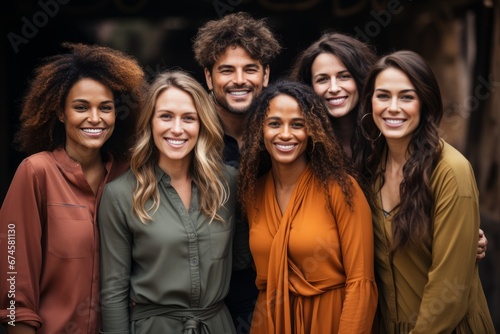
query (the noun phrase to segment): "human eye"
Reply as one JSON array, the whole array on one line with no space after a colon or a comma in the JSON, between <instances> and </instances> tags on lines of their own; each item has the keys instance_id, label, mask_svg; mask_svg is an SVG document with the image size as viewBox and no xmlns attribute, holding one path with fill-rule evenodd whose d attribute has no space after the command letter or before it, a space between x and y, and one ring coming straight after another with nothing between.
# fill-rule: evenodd
<instances>
[{"instance_id":1,"label":"human eye","mask_svg":"<svg viewBox=\"0 0 500 334\"><path fill-rule=\"evenodd\" d=\"M322 84L320 83L324 83L328 81L328 78L326 77L319 77L315 79L315 83Z\"/></svg>"},{"instance_id":2,"label":"human eye","mask_svg":"<svg viewBox=\"0 0 500 334\"><path fill-rule=\"evenodd\" d=\"M294 129L300 129L304 127L305 126L303 122L299 121L295 122L294 122L291 124Z\"/></svg>"},{"instance_id":3,"label":"human eye","mask_svg":"<svg viewBox=\"0 0 500 334\"><path fill-rule=\"evenodd\" d=\"M114 110L114 106L110 104L108 105L103 105L101 108L102 111L105 112L112 112Z\"/></svg>"},{"instance_id":4,"label":"human eye","mask_svg":"<svg viewBox=\"0 0 500 334\"><path fill-rule=\"evenodd\" d=\"M74 105L73 108L75 110L78 112L83 112L87 110L88 109L86 105L82 104L76 104L78 105Z\"/></svg>"},{"instance_id":5,"label":"human eye","mask_svg":"<svg viewBox=\"0 0 500 334\"><path fill-rule=\"evenodd\" d=\"M416 97L414 95L410 94L405 94L401 96L401 99L404 101L411 101L415 99Z\"/></svg>"},{"instance_id":6,"label":"human eye","mask_svg":"<svg viewBox=\"0 0 500 334\"><path fill-rule=\"evenodd\" d=\"M173 117L168 113L159 113L158 117L161 119L165 120L169 120Z\"/></svg>"},{"instance_id":7,"label":"human eye","mask_svg":"<svg viewBox=\"0 0 500 334\"><path fill-rule=\"evenodd\" d=\"M276 128L280 126L280 123L279 122L275 120L270 120L272 121L268 121L267 126L268 124L268 127L272 128Z\"/></svg>"},{"instance_id":8,"label":"human eye","mask_svg":"<svg viewBox=\"0 0 500 334\"><path fill-rule=\"evenodd\" d=\"M254 67L249 67L251 68L247 68L245 71L248 73L249 73L253 74L258 72L258 69Z\"/></svg>"},{"instance_id":9,"label":"human eye","mask_svg":"<svg viewBox=\"0 0 500 334\"><path fill-rule=\"evenodd\" d=\"M349 72L346 72L341 74L337 77L341 80L349 80L353 77L352 76Z\"/></svg>"},{"instance_id":10,"label":"human eye","mask_svg":"<svg viewBox=\"0 0 500 334\"><path fill-rule=\"evenodd\" d=\"M375 97L380 100L384 100L389 99L389 94L385 93L377 93L376 92Z\"/></svg>"},{"instance_id":11,"label":"human eye","mask_svg":"<svg viewBox=\"0 0 500 334\"><path fill-rule=\"evenodd\" d=\"M185 120L189 122L193 122L197 120L197 117L194 115L188 114L190 115L186 115L182 118Z\"/></svg>"}]
</instances>

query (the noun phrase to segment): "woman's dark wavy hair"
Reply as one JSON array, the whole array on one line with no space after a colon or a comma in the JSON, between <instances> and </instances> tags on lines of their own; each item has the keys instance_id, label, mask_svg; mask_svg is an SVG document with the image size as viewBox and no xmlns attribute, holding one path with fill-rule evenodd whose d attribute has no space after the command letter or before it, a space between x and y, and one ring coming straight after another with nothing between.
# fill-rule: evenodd
<instances>
[{"instance_id":1,"label":"woman's dark wavy hair","mask_svg":"<svg viewBox=\"0 0 500 334\"><path fill-rule=\"evenodd\" d=\"M313 85L312 70L312 65L316 58L321 54L331 54L337 57L345 66L354 79L358 92L361 93L366 76L375 62L377 58L375 50L369 45L362 42L351 36L334 32L326 32L319 39L299 54L295 60L290 72L289 78L294 81L299 81L311 86ZM353 122L352 126L355 127L356 116L360 105L359 99L349 115ZM353 150L356 144L353 137L351 141L351 146ZM335 127L335 120L333 120L334 125Z\"/></svg>"},{"instance_id":2,"label":"woman's dark wavy hair","mask_svg":"<svg viewBox=\"0 0 500 334\"><path fill-rule=\"evenodd\" d=\"M119 159L127 159L132 145L134 129L139 111L144 89L146 85L143 71L136 59L117 50L101 46L80 44L62 43L63 47L70 52L47 58L41 66L36 69L35 75L23 100L22 111L20 117L21 127L14 138L19 150L31 155L41 151L50 151L65 145L65 131L64 124L59 121L60 114L64 112L65 100L70 90L77 81L84 78L89 78L97 81L108 87L113 93L115 101L116 118L114 132L100 151L109 152Z\"/></svg>"},{"instance_id":3,"label":"woman's dark wavy hair","mask_svg":"<svg viewBox=\"0 0 500 334\"><path fill-rule=\"evenodd\" d=\"M420 113L420 122L414 132L407 148L408 159L403 167L403 180L400 186L400 199L399 208L392 221L393 250L403 249L407 246L413 246L419 242L422 237L432 232L432 225L434 201L430 183L432 174L441 155L442 149L438 127L443 114L442 100L438 83L431 69L422 57L415 52L403 50L392 53L380 59L368 74L361 98L361 107L358 117L358 124L364 128L358 128L356 137L360 145L354 155L358 169L364 171L364 175L370 184L374 185L377 178L381 178L380 188L384 183L385 161L381 161L387 148L386 141L383 136L373 141L368 138L377 138L380 132L373 121L373 117L367 116L363 120L363 116L372 112L371 100L374 93L375 80L380 73L386 69L393 68L400 70L407 76L414 86L421 105ZM374 198L369 199L375 209ZM373 193L378 193L381 189L373 189Z\"/></svg>"},{"instance_id":4,"label":"woman's dark wavy hair","mask_svg":"<svg viewBox=\"0 0 500 334\"><path fill-rule=\"evenodd\" d=\"M211 70L213 66L229 46L239 46L245 49L252 58L259 61L264 66L268 65L281 51L281 46L266 23L263 19L258 20L251 17L248 13L241 12L226 15L222 19L210 21L200 28L193 40L193 49L196 61L204 68Z\"/></svg>"},{"instance_id":5,"label":"woman's dark wavy hair","mask_svg":"<svg viewBox=\"0 0 500 334\"><path fill-rule=\"evenodd\" d=\"M361 92L365 78L371 67L376 62L376 54L372 47L360 41L355 38L344 34L334 32L330 32L324 34L316 41L298 55L294 63L290 72L290 79L294 81L298 81L312 86L312 65L317 56L324 53L331 54L339 58L353 77L359 92Z\"/></svg>"},{"instance_id":6,"label":"woman's dark wavy hair","mask_svg":"<svg viewBox=\"0 0 500 334\"><path fill-rule=\"evenodd\" d=\"M255 99L249 111L246 123L246 131L243 138L243 146L239 169L239 195L244 213L246 211L245 203L256 196L255 191L256 181L260 175L269 171L271 167L271 159L267 150L262 150L263 142L263 126L272 99L279 95L287 95L295 99L303 112L308 139L306 153L309 164L315 177L323 186L326 196L330 199L329 188L332 181L339 183L346 198L346 202L353 208L352 198L354 191L353 183L350 176L354 175L354 170L335 136L334 136L328 116L327 107L322 99L308 86L302 83L285 80L279 80L263 90L259 97Z\"/></svg>"}]
</instances>

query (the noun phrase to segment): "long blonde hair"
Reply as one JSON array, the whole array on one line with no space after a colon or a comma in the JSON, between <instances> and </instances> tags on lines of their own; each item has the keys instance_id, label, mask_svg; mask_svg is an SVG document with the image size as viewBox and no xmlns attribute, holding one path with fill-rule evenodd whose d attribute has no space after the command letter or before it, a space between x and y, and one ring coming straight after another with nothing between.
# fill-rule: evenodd
<instances>
[{"instance_id":1,"label":"long blonde hair","mask_svg":"<svg viewBox=\"0 0 500 334\"><path fill-rule=\"evenodd\" d=\"M227 183L223 176L223 161L222 154L224 145L223 138L223 131L219 121L213 104L204 88L191 76L182 71L177 70L164 72L158 75L147 92L142 111L139 117L136 129L136 143L133 148L130 166L136 178L136 186L133 196L133 210L143 224L152 219L150 214L155 212L161 204L155 172L159 157L159 153L152 136L152 121L158 96L168 88L174 87L188 93L192 98L200 120L200 132L194 149L194 154L190 169L191 175L201 194L200 199L201 212L214 219L222 221L221 217L217 214L217 210L227 202L229 195L229 191ZM154 200L152 204L146 208L146 202L150 199Z\"/></svg>"}]
</instances>

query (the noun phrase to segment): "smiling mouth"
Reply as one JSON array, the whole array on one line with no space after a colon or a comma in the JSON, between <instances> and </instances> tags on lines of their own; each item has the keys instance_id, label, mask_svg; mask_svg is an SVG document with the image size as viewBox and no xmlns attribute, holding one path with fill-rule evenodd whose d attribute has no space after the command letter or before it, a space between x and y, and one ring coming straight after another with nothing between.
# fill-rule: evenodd
<instances>
[{"instance_id":1,"label":"smiling mouth","mask_svg":"<svg viewBox=\"0 0 500 334\"><path fill-rule=\"evenodd\" d=\"M188 141L186 139L182 140L176 139L166 139L166 141L170 144L174 146L179 146L183 145L183 144Z\"/></svg>"},{"instance_id":2,"label":"smiling mouth","mask_svg":"<svg viewBox=\"0 0 500 334\"><path fill-rule=\"evenodd\" d=\"M404 123L406 121L402 119L384 119L385 122L390 125L400 125Z\"/></svg>"},{"instance_id":3,"label":"smiling mouth","mask_svg":"<svg viewBox=\"0 0 500 334\"><path fill-rule=\"evenodd\" d=\"M282 151L286 152L290 151L294 149L296 145L294 144L286 144L288 145L280 144L274 144L276 148L280 151Z\"/></svg>"},{"instance_id":4,"label":"smiling mouth","mask_svg":"<svg viewBox=\"0 0 500 334\"><path fill-rule=\"evenodd\" d=\"M105 129L99 128L83 128L85 129L81 129L84 133L88 134L93 135L101 134L104 130Z\"/></svg>"},{"instance_id":5,"label":"smiling mouth","mask_svg":"<svg viewBox=\"0 0 500 334\"><path fill-rule=\"evenodd\" d=\"M339 106L343 104L347 99L347 97L339 97L337 98L327 98L326 100L330 105L335 106Z\"/></svg>"}]
</instances>

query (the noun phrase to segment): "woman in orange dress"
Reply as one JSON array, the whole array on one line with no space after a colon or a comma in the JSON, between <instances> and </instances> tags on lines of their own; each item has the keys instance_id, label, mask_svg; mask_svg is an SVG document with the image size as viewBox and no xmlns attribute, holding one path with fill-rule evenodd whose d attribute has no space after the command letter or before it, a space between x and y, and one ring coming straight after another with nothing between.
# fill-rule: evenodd
<instances>
[{"instance_id":1,"label":"woman in orange dress","mask_svg":"<svg viewBox=\"0 0 500 334\"><path fill-rule=\"evenodd\" d=\"M240 194L250 227L250 246L257 272L256 286L260 290L252 321L251 334L283 333L370 333L377 303L377 291L374 278L373 249L373 234L370 209L337 139L333 136L326 106L309 86L297 82L279 81L262 92L249 115L240 167Z\"/></svg>"}]
</instances>

